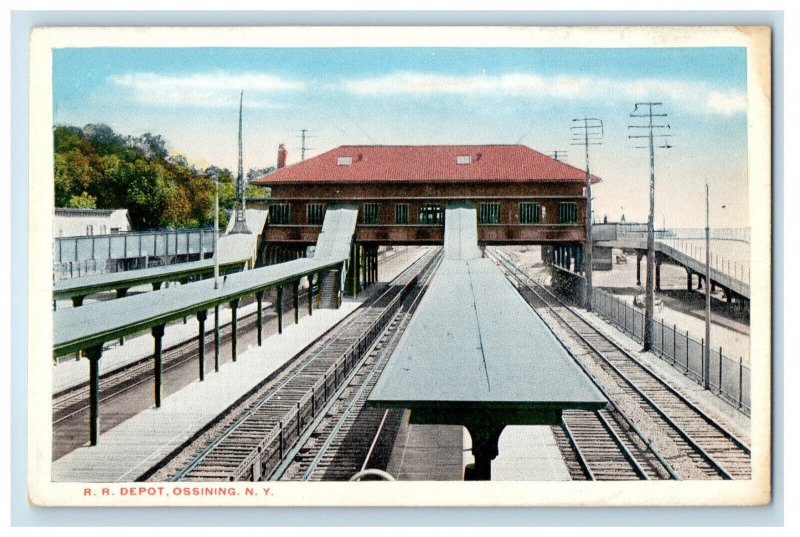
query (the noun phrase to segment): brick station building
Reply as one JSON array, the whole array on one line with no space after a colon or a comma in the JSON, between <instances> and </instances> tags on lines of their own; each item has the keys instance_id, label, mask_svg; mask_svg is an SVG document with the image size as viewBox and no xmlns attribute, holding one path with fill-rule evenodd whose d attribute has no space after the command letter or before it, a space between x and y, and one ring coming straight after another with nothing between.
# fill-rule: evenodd
<instances>
[{"instance_id":1,"label":"brick station building","mask_svg":"<svg viewBox=\"0 0 800 537\"><path fill-rule=\"evenodd\" d=\"M276 246L283 251L300 250L314 243L320 231L326 206L338 202L350 202L360 207L355 242L368 250L377 249L377 245L443 245L445 207L450 202L468 202L474 204L478 212L478 239L483 244L533 244L567 248L572 259L578 262L586 236L586 212L585 171L556 160L523 145L421 145L417 146L345 145L290 166L285 166L286 154L283 148L279 150L278 169L252 183L271 187L271 199L250 203L250 207L269 206L269 218L263 232L264 257L270 257L269 249Z\"/></svg>"}]
</instances>

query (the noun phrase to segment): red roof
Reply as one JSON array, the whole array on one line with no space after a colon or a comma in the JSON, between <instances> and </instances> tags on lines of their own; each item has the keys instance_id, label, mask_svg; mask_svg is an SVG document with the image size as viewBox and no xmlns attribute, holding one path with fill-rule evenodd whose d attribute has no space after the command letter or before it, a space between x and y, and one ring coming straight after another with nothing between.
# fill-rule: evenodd
<instances>
[{"instance_id":1,"label":"red roof","mask_svg":"<svg viewBox=\"0 0 800 537\"><path fill-rule=\"evenodd\" d=\"M275 171L252 182L267 185L293 183L409 182L488 182L585 181L585 171L554 159L523 145L450 145L396 146L367 145L363 146L341 146L315 157ZM593 175L593 182L598 182L599 178Z\"/></svg>"}]
</instances>

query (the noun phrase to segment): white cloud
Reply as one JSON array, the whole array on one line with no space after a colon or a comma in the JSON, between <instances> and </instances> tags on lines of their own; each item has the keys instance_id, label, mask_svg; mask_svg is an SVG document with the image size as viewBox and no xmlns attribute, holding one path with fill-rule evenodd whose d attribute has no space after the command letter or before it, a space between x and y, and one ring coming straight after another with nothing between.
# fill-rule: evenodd
<instances>
[{"instance_id":1,"label":"white cloud","mask_svg":"<svg viewBox=\"0 0 800 537\"><path fill-rule=\"evenodd\" d=\"M252 72L233 74L223 71L173 76L154 73L141 72L109 76L109 82L131 92L131 98L140 104L171 106L177 105L211 107L235 106L238 102L239 92L243 90L247 96L256 94L257 100L249 102L248 106L267 108L276 106L263 98L276 92L303 91L308 87L305 82L288 80L273 74Z\"/></svg>"},{"instance_id":2,"label":"white cloud","mask_svg":"<svg viewBox=\"0 0 800 537\"><path fill-rule=\"evenodd\" d=\"M545 76L532 73L513 73L498 75L446 75L407 71L400 71L383 76L342 81L339 87L358 95L366 96L421 95L465 95L474 94L521 97L549 97L563 99L599 99L620 98L633 101L657 99L694 107L697 112L708 112L729 115L746 110L746 92L732 90L724 91L716 90L706 83L675 80L639 79L624 80L578 75Z\"/></svg>"},{"instance_id":3,"label":"white cloud","mask_svg":"<svg viewBox=\"0 0 800 537\"><path fill-rule=\"evenodd\" d=\"M747 97L745 93L732 91L723 92L717 91L712 91L708 97L708 107L721 114L728 116L738 112L746 111L747 107Z\"/></svg>"}]
</instances>

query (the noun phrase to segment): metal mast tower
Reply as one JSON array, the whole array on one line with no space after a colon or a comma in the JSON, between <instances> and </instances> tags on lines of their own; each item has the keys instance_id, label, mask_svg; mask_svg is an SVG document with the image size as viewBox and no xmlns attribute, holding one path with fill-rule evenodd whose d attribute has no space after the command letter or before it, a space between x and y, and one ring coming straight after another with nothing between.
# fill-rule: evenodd
<instances>
[{"instance_id":1,"label":"metal mast tower","mask_svg":"<svg viewBox=\"0 0 800 537\"><path fill-rule=\"evenodd\" d=\"M559 161L567 156L567 151L563 150L554 150L547 154L549 156L554 159Z\"/></svg>"},{"instance_id":2,"label":"metal mast tower","mask_svg":"<svg viewBox=\"0 0 800 537\"><path fill-rule=\"evenodd\" d=\"M306 152L314 148L307 147L306 144L307 139L314 136L307 135L308 129L301 129L301 134L299 137L301 140L301 147L299 148L301 153L301 161L304 161L305 159Z\"/></svg>"},{"instance_id":3,"label":"metal mast tower","mask_svg":"<svg viewBox=\"0 0 800 537\"><path fill-rule=\"evenodd\" d=\"M638 139L647 138L649 142L647 146L634 146L638 148L649 148L650 160L650 167L649 212L647 230L647 261L646 284L646 303L643 342L643 351L649 351L652 347L654 288L655 255L654 248L654 186L655 182L654 163L655 148L672 148L664 139L673 136L669 134L654 134L654 129L670 129L670 124L654 124L654 117L666 117L667 113L654 113L654 107L662 106L661 102L641 102L635 104L635 108L629 115L633 118L647 118L647 124L633 124L628 126L629 129L647 129L648 133L644 135L628 135L628 139ZM640 106L647 107L647 113L637 113ZM656 146L654 141L657 137L662 145Z\"/></svg>"},{"instance_id":4,"label":"metal mast tower","mask_svg":"<svg viewBox=\"0 0 800 537\"><path fill-rule=\"evenodd\" d=\"M239 125L238 140L238 170L236 187L236 191L238 204L235 210L235 220L234 225L230 233L250 233L246 223L245 214L246 204L245 188L243 170L242 141L242 114L243 90L240 95Z\"/></svg>"},{"instance_id":5,"label":"metal mast tower","mask_svg":"<svg viewBox=\"0 0 800 537\"><path fill-rule=\"evenodd\" d=\"M588 312L592 310L592 250L593 246L592 235L592 194L591 177L589 161L589 145L601 145L604 132L602 119L585 117L572 120L579 125L571 126L571 132L572 136L571 145L583 145L585 149L586 175L586 196L587 200L586 229L586 250L584 255L585 291L585 304Z\"/></svg>"}]
</instances>

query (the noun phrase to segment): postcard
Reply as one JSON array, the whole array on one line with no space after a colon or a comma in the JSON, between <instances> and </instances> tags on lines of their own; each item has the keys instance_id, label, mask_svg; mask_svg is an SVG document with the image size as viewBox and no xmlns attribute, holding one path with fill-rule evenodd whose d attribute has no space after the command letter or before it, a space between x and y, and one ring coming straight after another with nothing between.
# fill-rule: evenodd
<instances>
[{"instance_id":1,"label":"postcard","mask_svg":"<svg viewBox=\"0 0 800 537\"><path fill-rule=\"evenodd\" d=\"M30 37L30 251L29 338L28 494L31 504L46 506L740 506L769 504L771 496L771 53L769 27L596 27L403 27L35 28Z\"/></svg>"}]
</instances>

